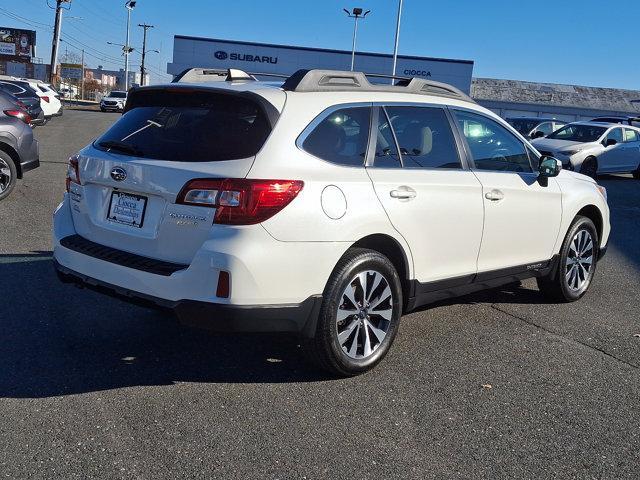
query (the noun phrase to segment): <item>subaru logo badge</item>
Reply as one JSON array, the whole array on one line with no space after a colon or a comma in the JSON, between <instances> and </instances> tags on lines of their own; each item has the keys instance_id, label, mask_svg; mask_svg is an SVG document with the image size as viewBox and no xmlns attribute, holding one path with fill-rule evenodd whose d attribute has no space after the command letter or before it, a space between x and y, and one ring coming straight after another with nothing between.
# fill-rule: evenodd
<instances>
[{"instance_id":1,"label":"subaru logo badge","mask_svg":"<svg viewBox=\"0 0 640 480\"><path fill-rule=\"evenodd\" d=\"M214 54L215 58L219 60L225 60L228 58L228 54L224 51L216 51Z\"/></svg>"},{"instance_id":2,"label":"subaru logo badge","mask_svg":"<svg viewBox=\"0 0 640 480\"><path fill-rule=\"evenodd\" d=\"M124 181L127 177L127 173L123 168L119 167L115 167L111 170L110 174L113 180L120 182L120 181Z\"/></svg>"}]
</instances>

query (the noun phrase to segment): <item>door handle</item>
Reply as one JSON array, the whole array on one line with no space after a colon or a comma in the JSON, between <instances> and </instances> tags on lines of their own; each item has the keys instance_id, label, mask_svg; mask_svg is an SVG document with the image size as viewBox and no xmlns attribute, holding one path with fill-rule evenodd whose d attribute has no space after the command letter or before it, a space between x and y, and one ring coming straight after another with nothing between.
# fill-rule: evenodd
<instances>
[{"instance_id":1,"label":"door handle","mask_svg":"<svg viewBox=\"0 0 640 480\"><path fill-rule=\"evenodd\" d=\"M416 191L409 187L403 186L397 189L390 191L390 197L397 199L406 200L415 198L417 195Z\"/></svg>"},{"instance_id":2,"label":"door handle","mask_svg":"<svg viewBox=\"0 0 640 480\"><path fill-rule=\"evenodd\" d=\"M503 199L504 195L502 191L495 189L493 189L485 194L485 198L492 201L499 201Z\"/></svg>"}]
</instances>

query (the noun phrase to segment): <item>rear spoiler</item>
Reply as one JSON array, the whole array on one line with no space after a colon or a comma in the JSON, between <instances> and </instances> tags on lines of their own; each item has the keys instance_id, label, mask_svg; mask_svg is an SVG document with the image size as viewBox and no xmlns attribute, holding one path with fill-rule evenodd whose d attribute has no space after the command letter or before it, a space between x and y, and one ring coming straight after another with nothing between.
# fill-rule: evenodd
<instances>
[{"instance_id":1,"label":"rear spoiler","mask_svg":"<svg viewBox=\"0 0 640 480\"><path fill-rule=\"evenodd\" d=\"M181 84L172 84L133 87L129 90L125 106L123 111L123 115L134 108L150 105L145 102L144 98L153 93L164 94L174 94L181 95L190 96L197 94L222 95L234 96L248 99L260 105L273 127L281 114L276 107L264 97L252 91L236 91L212 86Z\"/></svg>"}]
</instances>

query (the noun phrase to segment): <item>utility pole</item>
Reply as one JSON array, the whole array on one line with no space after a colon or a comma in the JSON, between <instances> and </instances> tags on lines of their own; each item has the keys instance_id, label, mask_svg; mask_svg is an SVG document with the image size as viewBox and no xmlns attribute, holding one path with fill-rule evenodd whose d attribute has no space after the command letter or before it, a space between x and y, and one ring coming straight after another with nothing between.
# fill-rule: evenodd
<instances>
[{"instance_id":1,"label":"utility pole","mask_svg":"<svg viewBox=\"0 0 640 480\"><path fill-rule=\"evenodd\" d=\"M60 36L62 20L62 3L71 3L71 0L56 0L56 11L54 31L52 43L51 63L50 70L50 83L54 84L58 56L58 52L60 40Z\"/></svg>"},{"instance_id":2,"label":"utility pole","mask_svg":"<svg viewBox=\"0 0 640 480\"><path fill-rule=\"evenodd\" d=\"M144 87L145 81L145 72L146 74L145 68L146 46L147 30L150 28L154 28L154 25L140 24L138 26L144 28L143 41L142 51L141 70L141 78L140 85Z\"/></svg>"},{"instance_id":3,"label":"utility pole","mask_svg":"<svg viewBox=\"0 0 640 480\"><path fill-rule=\"evenodd\" d=\"M82 58L81 62L82 68L81 89L81 100L84 100L84 94L85 88L84 90L85 78L85 59L84 61L85 55L85 51L86 50L82 49Z\"/></svg>"}]
</instances>

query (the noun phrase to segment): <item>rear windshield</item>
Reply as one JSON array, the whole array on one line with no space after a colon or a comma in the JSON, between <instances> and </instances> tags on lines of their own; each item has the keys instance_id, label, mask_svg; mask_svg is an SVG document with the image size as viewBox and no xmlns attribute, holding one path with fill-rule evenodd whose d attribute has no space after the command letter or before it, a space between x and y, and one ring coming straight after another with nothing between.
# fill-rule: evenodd
<instances>
[{"instance_id":1,"label":"rear windshield","mask_svg":"<svg viewBox=\"0 0 640 480\"><path fill-rule=\"evenodd\" d=\"M235 95L196 91L168 92L148 90L138 92L129 98L128 111L104 135L93 143L96 148L107 151L151 159L190 162L207 162L240 159L254 156L265 142L271 131L270 123L260 105L253 100Z\"/></svg>"}]
</instances>

